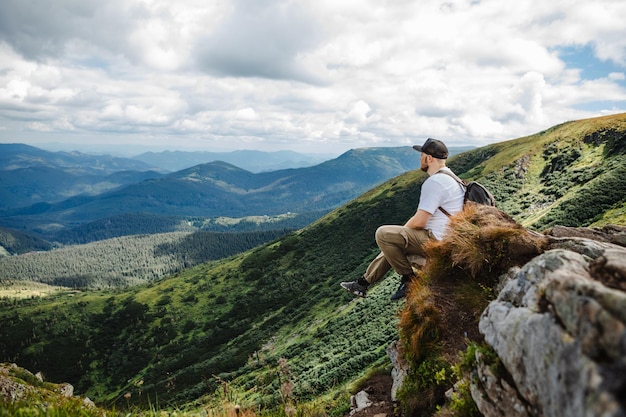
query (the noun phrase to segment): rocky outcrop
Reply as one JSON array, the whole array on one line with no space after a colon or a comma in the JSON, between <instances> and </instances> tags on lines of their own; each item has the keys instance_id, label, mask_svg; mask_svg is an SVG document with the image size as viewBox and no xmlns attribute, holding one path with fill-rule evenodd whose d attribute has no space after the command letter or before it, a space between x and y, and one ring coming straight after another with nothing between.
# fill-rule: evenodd
<instances>
[{"instance_id":1,"label":"rocky outcrop","mask_svg":"<svg viewBox=\"0 0 626 417\"><path fill-rule=\"evenodd\" d=\"M587 233L587 237L568 237L559 230L559 237L552 238L549 250L520 268L512 269L503 279L503 287L495 301L491 302L480 319L479 329L486 341L496 352L502 364L499 373L478 354L476 375L472 378L471 387L472 396L480 411L486 416L561 416L565 417L590 416L626 416L626 294L623 287L626 282L626 249L608 242L617 240L612 238L592 240L588 232L577 231L576 236Z\"/></svg>"},{"instance_id":2,"label":"rocky outcrop","mask_svg":"<svg viewBox=\"0 0 626 417\"><path fill-rule=\"evenodd\" d=\"M470 394L480 412L487 417L536 417L540 416L569 417L626 417L626 247L626 226L606 226L597 229L556 227L543 234L527 231L543 241L540 254L504 273L496 290L497 296L480 315L479 334L495 353L476 349L474 370L470 378ZM392 399L410 371L397 341L387 351L393 365Z\"/></svg>"},{"instance_id":3,"label":"rocky outcrop","mask_svg":"<svg viewBox=\"0 0 626 417\"><path fill-rule=\"evenodd\" d=\"M64 399L70 399L80 407L91 408L96 406L90 399L86 397L82 399L74 396L74 389L72 385L68 383L56 384L45 382L41 373L33 374L27 370L19 367L15 364L4 363L0 363L0 405L3 401L12 402L25 402L31 405L39 405L45 408L51 404L62 403Z\"/></svg>"},{"instance_id":4,"label":"rocky outcrop","mask_svg":"<svg viewBox=\"0 0 626 417\"><path fill-rule=\"evenodd\" d=\"M557 239L553 239L553 244L558 246L558 239L563 238L567 239L572 238L583 238L601 242L607 242L622 246L626 246L626 227L617 225L607 225L600 228L580 228L560 226L556 226L548 231L549 235Z\"/></svg>"},{"instance_id":5,"label":"rocky outcrop","mask_svg":"<svg viewBox=\"0 0 626 417\"><path fill-rule=\"evenodd\" d=\"M387 349L387 353L391 361L392 365L391 375L392 379L391 397L392 401L397 401L397 392L406 378L410 370L410 367L405 358L404 352L398 341L394 341Z\"/></svg>"}]
</instances>

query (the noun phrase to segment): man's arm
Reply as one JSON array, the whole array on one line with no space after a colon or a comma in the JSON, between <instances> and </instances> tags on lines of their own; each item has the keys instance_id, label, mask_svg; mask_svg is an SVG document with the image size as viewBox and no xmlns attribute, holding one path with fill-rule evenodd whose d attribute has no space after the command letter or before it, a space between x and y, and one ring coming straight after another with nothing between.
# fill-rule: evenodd
<instances>
[{"instance_id":1,"label":"man's arm","mask_svg":"<svg viewBox=\"0 0 626 417\"><path fill-rule=\"evenodd\" d=\"M418 209L416 213L406 222L404 226L414 229L423 229L431 215L432 214L428 212L420 209Z\"/></svg>"}]
</instances>

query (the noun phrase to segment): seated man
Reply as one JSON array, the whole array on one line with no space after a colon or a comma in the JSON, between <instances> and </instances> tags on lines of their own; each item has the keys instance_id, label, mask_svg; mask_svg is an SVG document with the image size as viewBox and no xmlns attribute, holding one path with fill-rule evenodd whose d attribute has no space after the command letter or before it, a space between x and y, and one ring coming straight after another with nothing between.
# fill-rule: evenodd
<instances>
[{"instance_id":1,"label":"seated man","mask_svg":"<svg viewBox=\"0 0 626 417\"><path fill-rule=\"evenodd\" d=\"M448 224L449 218L440 208L452 215L462 210L464 201L464 188L451 175L433 175L440 171L447 170L451 172L445 165L445 161L448 156L448 150L445 144L438 140L430 138L422 146L414 145L414 149L421 153L420 162L420 169L429 175L422 185L418 207L416 212L403 226L393 225L383 225L378 228L375 235L376 240L381 252L369 265L364 275L355 281L344 282L340 284L343 289L359 297L365 297L368 287L379 280L392 268L402 277L401 285L391 299L398 300L405 296L408 282L414 277L413 269L406 255L415 254L424 256L423 245L430 240L434 239L441 240Z\"/></svg>"}]
</instances>

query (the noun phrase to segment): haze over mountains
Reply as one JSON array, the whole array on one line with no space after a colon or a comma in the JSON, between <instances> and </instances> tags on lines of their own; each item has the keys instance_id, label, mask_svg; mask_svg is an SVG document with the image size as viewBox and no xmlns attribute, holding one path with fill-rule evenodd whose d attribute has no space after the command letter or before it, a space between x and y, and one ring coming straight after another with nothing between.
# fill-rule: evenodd
<instances>
[{"instance_id":1,"label":"haze over mountains","mask_svg":"<svg viewBox=\"0 0 626 417\"><path fill-rule=\"evenodd\" d=\"M178 171L196 165L217 161L223 161L254 173L268 171L293 168L301 168L316 165L334 157L324 154L314 155L308 155L290 151L282 151L268 152L249 150L240 150L231 152L181 151L146 152L132 158L169 171Z\"/></svg>"}]
</instances>

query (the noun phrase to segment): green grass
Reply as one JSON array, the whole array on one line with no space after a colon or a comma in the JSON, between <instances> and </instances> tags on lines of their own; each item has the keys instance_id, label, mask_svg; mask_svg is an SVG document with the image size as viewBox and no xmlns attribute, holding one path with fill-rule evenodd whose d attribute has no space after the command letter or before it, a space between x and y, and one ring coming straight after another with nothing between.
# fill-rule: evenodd
<instances>
[{"instance_id":1,"label":"green grass","mask_svg":"<svg viewBox=\"0 0 626 417\"><path fill-rule=\"evenodd\" d=\"M610 209L603 213L601 217L600 217L589 226L591 227L600 227L605 226L610 224L621 225L626 225L626 202L625 202Z\"/></svg>"}]
</instances>

